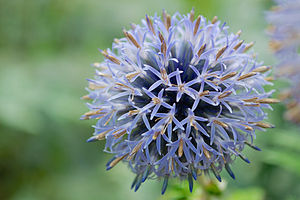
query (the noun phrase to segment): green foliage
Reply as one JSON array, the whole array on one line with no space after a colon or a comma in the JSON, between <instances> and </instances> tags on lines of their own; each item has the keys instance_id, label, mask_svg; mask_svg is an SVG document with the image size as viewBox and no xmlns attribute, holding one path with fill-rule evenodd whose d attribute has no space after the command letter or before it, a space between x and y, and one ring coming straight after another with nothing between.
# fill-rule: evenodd
<instances>
[{"instance_id":1,"label":"green foliage","mask_svg":"<svg viewBox=\"0 0 300 200\"><path fill-rule=\"evenodd\" d=\"M238 189L233 192L227 199L230 200L244 200L242 199L249 200L261 200L265 199L264 195L264 191L260 188L247 188L245 189Z\"/></svg>"},{"instance_id":2,"label":"green foliage","mask_svg":"<svg viewBox=\"0 0 300 200\"><path fill-rule=\"evenodd\" d=\"M204 199L224 199L224 190L226 186L226 183L221 183L217 182L217 180L212 179L202 176L196 181L194 181L195 186L193 191L191 194L189 190L188 191L189 184L185 181L172 180L167 191L165 195L160 198L162 200L196 200L201 198Z\"/></svg>"},{"instance_id":3,"label":"green foliage","mask_svg":"<svg viewBox=\"0 0 300 200\"><path fill-rule=\"evenodd\" d=\"M300 178L300 162L299 158L300 150L300 137L298 128L290 128L288 132L284 129L279 129L279 128L271 132L272 136L271 138L270 136L271 141L269 141L270 147L263 151L262 153L263 153L262 157L263 157L265 163L281 167L281 168L289 171L294 174Z\"/></svg>"}]
</instances>

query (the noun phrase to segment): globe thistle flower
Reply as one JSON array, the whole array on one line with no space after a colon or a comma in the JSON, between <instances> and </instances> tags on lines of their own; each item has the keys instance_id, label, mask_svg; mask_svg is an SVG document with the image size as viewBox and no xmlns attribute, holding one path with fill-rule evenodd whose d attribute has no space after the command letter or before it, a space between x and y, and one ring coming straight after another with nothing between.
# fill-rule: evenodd
<instances>
[{"instance_id":1,"label":"globe thistle flower","mask_svg":"<svg viewBox=\"0 0 300 200\"><path fill-rule=\"evenodd\" d=\"M164 11L162 17L156 15L152 17L146 16L140 25L132 25L130 30L123 30L125 38L115 39L111 49L100 50L105 59L103 63L95 63L96 73L94 79L89 79L88 95L82 98L93 100L88 105L90 111L83 115L81 119L97 119L94 135L87 142L106 139L105 151L114 155L107 165L107 171L121 161L127 162L136 176L131 187L136 191L145 180L156 178L163 179L162 194L166 191L169 178L175 177L188 180L191 192L193 188L193 180L204 173L212 173L221 182L220 173L224 167L231 177L235 178L230 166L237 156L249 163L249 161L242 152L246 145L260 151L253 143L255 136L255 130L274 127L262 121L268 117L263 108L271 109L270 104L278 101L269 97L273 91L265 92L263 86L270 83L268 75L270 67L256 61L252 54L247 53L254 43L245 44L240 38L240 31L236 34L228 33L226 23L222 24L215 17L210 21L202 16L194 17L194 9L188 15L182 15L178 13L171 16Z\"/></svg>"},{"instance_id":2,"label":"globe thistle flower","mask_svg":"<svg viewBox=\"0 0 300 200\"><path fill-rule=\"evenodd\" d=\"M300 41L300 0L276 0L277 5L271 11L267 12L266 17L270 25L268 32L271 38L270 45L279 61L279 64L276 71L277 76L287 79L291 82L291 87L281 94L281 98L284 100L288 107L288 110L286 114L286 117L293 122L300 123L300 63L300 57L299 53Z\"/></svg>"}]
</instances>

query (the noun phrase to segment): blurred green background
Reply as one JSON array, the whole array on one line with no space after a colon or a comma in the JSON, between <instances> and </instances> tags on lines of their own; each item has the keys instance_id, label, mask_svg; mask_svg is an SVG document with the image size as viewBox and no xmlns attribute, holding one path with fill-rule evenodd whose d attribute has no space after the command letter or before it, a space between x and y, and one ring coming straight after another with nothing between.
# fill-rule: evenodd
<instances>
[{"instance_id":1,"label":"blurred green background","mask_svg":"<svg viewBox=\"0 0 300 200\"><path fill-rule=\"evenodd\" d=\"M129 189L134 176L124 164L120 164L109 172L105 171L105 164L111 156L101 151L105 141L87 144L85 140L93 133L92 121L80 121L79 116L88 110L80 97L86 94L84 89L87 85L86 78L92 78L94 71L90 63L104 60L96 48L110 48L113 38L122 36L122 27L129 28L130 22L139 23L146 13L152 15L156 12L160 13L164 7L172 15L176 10L186 14L193 6L197 14L201 14L211 19L215 15L228 24L232 32L243 30L242 38L249 42L256 41L255 50L258 54L258 58L273 66L275 62L268 47L268 39L265 34L266 23L264 19L264 12L272 6L271 0L142 0L112 0L108 1L100 0L0 0L0 199L26 200L53 199L63 200L100 199L106 200L123 199L201 199L196 195L200 188L196 185L193 194L186 194L187 188L181 192L181 197L174 198L172 189L161 198L160 193L161 182L148 181L135 193ZM222 173L227 187L221 199L246 200L275 199L300 200L300 134L298 128L282 118L285 107L276 104L274 112L270 113L270 121L278 128L257 133L256 144L264 150L260 153L247 148L246 153L252 162L249 166L238 158L233 166L237 179L233 182L226 173ZM178 183L180 188L185 183Z\"/></svg>"}]
</instances>

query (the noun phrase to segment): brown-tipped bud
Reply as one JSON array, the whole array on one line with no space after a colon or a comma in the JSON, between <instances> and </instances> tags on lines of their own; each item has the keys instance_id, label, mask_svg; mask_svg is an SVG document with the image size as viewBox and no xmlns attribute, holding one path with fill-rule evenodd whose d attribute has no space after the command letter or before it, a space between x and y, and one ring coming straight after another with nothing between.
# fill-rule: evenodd
<instances>
[{"instance_id":1,"label":"brown-tipped bud","mask_svg":"<svg viewBox=\"0 0 300 200\"><path fill-rule=\"evenodd\" d=\"M113 130L111 129L108 130L99 134L95 137L97 140L104 140L107 133Z\"/></svg>"},{"instance_id":2,"label":"brown-tipped bud","mask_svg":"<svg viewBox=\"0 0 300 200\"><path fill-rule=\"evenodd\" d=\"M159 38L161 42L161 43L165 41L163 35L162 36L161 32L159 32Z\"/></svg>"},{"instance_id":3,"label":"brown-tipped bud","mask_svg":"<svg viewBox=\"0 0 300 200\"><path fill-rule=\"evenodd\" d=\"M174 171L174 165L173 158L170 158L170 160L171 164L169 168L170 168L173 174Z\"/></svg>"},{"instance_id":4,"label":"brown-tipped bud","mask_svg":"<svg viewBox=\"0 0 300 200\"><path fill-rule=\"evenodd\" d=\"M161 47L161 51L166 57L166 48L167 50L166 43L164 42L162 42Z\"/></svg>"},{"instance_id":5,"label":"brown-tipped bud","mask_svg":"<svg viewBox=\"0 0 300 200\"><path fill-rule=\"evenodd\" d=\"M132 116L138 114L140 112L137 108L136 110L131 110L128 112L128 116Z\"/></svg>"},{"instance_id":6,"label":"brown-tipped bud","mask_svg":"<svg viewBox=\"0 0 300 200\"><path fill-rule=\"evenodd\" d=\"M192 23L194 20L194 15L195 13L193 8L190 13L190 14L189 18Z\"/></svg>"},{"instance_id":7,"label":"brown-tipped bud","mask_svg":"<svg viewBox=\"0 0 300 200\"><path fill-rule=\"evenodd\" d=\"M232 91L227 91L218 96L218 99L221 99L226 97L232 94Z\"/></svg>"},{"instance_id":8,"label":"brown-tipped bud","mask_svg":"<svg viewBox=\"0 0 300 200\"><path fill-rule=\"evenodd\" d=\"M83 97L82 95L82 99L87 100L91 100L91 99L88 95L84 95Z\"/></svg>"},{"instance_id":9,"label":"brown-tipped bud","mask_svg":"<svg viewBox=\"0 0 300 200\"><path fill-rule=\"evenodd\" d=\"M115 81L115 85L129 89L133 90L133 88L129 86L122 83L116 82Z\"/></svg>"},{"instance_id":10,"label":"brown-tipped bud","mask_svg":"<svg viewBox=\"0 0 300 200\"><path fill-rule=\"evenodd\" d=\"M110 115L110 116L104 124L104 126L108 125L108 124L111 120L114 114L114 113L113 111Z\"/></svg>"},{"instance_id":11,"label":"brown-tipped bud","mask_svg":"<svg viewBox=\"0 0 300 200\"><path fill-rule=\"evenodd\" d=\"M233 48L235 50L236 50L243 44L244 40L242 40L238 42Z\"/></svg>"},{"instance_id":12,"label":"brown-tipped bud","mask_svg":"<svg viewBox=\"0 0 300 200\"><path fill-rule=\"evenodd\" d=\"M211 22L213 24L215 24L217 22L218 18L217 16L214 16Z\"/></svg>"},{"instance_id":13,"label":"brown-tipped bud","mask_svg":"<svg viewBox=\"0 0 300 200\"><path fill-rule=\"evenodd\" d=\"M260 107L260 104L258 103L245 103L242 105L246 106L251 107Z\"/></svg>"},{"instance_id":14,"label":"brown-tipped bud","mask_svg":"<svg viewBox=\"0 0 300 200\"><path fill-rule=\"evenodd\" d=\"M212 158L211 157L209 151L203 146L202 145L204 156L208 159Z\"/></svg>"},{"instance_id":15,"label":"brown-tipped bud","mask_svg":"<svg viewBox=\"0 0 300 200\"><path fill-rule=\"evenodd\" d=\"M262 73L266 72L272 68L271 66L261 66L253 70L253 72L257 72Z\"/></svg>"},{"instance_id":16,"label":"brown-tipped bud","mask_svg":"<svg viewBox=\"0 0 300 200\"><path fill-rule=\"evenodd\" d=\"M101 52L103 56L116 64L120 65L121 63L118 59L110 55L108 55L108 53L104 50L102 51Z\"/></svg>"},{"instance_id":17,"label":"brown-tipped bud","mask_svg":"<svg viewBox=\"0 0 300 200\"><path fill-rule=\"evenodd\" d=\"M131 80L132 79L141 73L139 72L131 72L133 73L126 74L125 76L130 82Z\"/></svg>"},{"instance_id":18,"label":"brown-tipped bud","mask_svg":"<svg viewBox=\"0 0 300 200\"><path fill-rule=\"evenodd\" d=\"M218 120L216 120L212 121L216 124L221 126L226 129L228 128L228 125L225 123Z\"/></svg>"},{"instance_id":19,"label":"brown-tipped bud","mask_svg":"<svg viewBox=\"0 0 300 200\"><path fill-rule=\"evenodd\" d=\"M101 70L109 69L106 67L108 66L102 65L102 63L95 62L97 63L93 63L92 66Z\"/></svg>"},{"instance_id":20,"label":"brown-tipped bud","mask_svg":"<svg viewBox=\"0 0 300 200\"><path fill-rule=\"evenodd\" d=\"M179 142L178 152L178 156L179 158L182 157L183 153L183 141L181 138Z\"/></svg>"},{"instance_id":21,"label":"brown-tipped bud","mask_svg":"<svg viewBox=\"0 0 300 200\"><path fill-rule=\"evenodd\" d=\"M109 74L106 74L102 72L97 72L97 75L100 76L108 78L112 78L113 77Z\"/></svg>"},{"instance_id":22,"label":"brown-tipped bud","mask_svg":"<svg viewBox=\"0 0 300 200\"><path fill-rule=\"evenodd\" d=\"M155 104L160 104L161 102L161 100L159 98L155 97L153 99L152 97L152 102Z\"/></svg>"},{"instance_id":23,"label":"brown-tipped bud","mask_svg":"<svg viewBox=\"0 0 300 200\"><path fill-rule=\"evenodd\" d=\"M110 169L114 167L116 165L127 156L129 155L127 154L124 155L116 158L109 164L108 169Z\"/></svg>"},{"instance_id":24,"label":"brown-tipped bud","mask_svg":"<svg viewBox=\"0 0 300 200\"><path fill-rule=\"evenodd\" d=\"M159 32L159 38L161 42L161 51L165 56L166 54L166 49L167 51L166 46L166 45L163 35L162 36L161 32Z\"/></svg>"},{"instance_id":25,"label":"brown-tipped bud","mask_svg":"<svg viewBox=\"0 0 300 200\"><path fill-rule=\"evenodd\" d=\"M254 130L251 126L243 124L240 124L245 127L246 130L253 131Z\"/></svg>"},{"instance_id":26,"label":"brown-tipped bud","mask_svg":"<svg viewBox=\"0 0 300 200\"><path fill-rule=\"evenodd\" d=\"M113 134L113 136L117 139L121 137L127 133L126 129L123 130L117 133Z\"/></svg>"},{"instance_id":27,"label":"brown-tipped bud","mask_svg":"<svg viewBox=\"0 0 300 200\"><path fill-rule=\"evenodd\" d=\"M263 98L265 99L260 99L256 101L259 103L266 104L270 104L279 103L280 101L280 100L272 98Z\"/></svg>"},{"instance_id":28,"label":"brown-tipped bud","mask_svg":"<svg viewBox=\"0 0 300 200\"><path fill-rule=\"evenodd\" d=\"M244 99L242 100L245 102L256 102L258 98L259 97L252 97L254 98Z\"/></svg>"},{"instance_id":29,"label":"brown-tipped bud","mask_svg":"<svg viewBox=\"0 0 300 200\"><path fill-rule=\"evenodd\" d=\"M233 77L237 75L237 72L231 72L220 78L221 81L223 81Z\"/></svg>"},{"instance_id":30,"label":"brown-tipped bud","mask_svg":"<svg viewBox=\"0 0 300 200\"><path fill-rule=\"evenodd\" d=\"M84 120L89 120L91 118L89 116L85 116L80 119Z\"/></svg>"},{"instance_id":31,"label":"brown-tipped bud","mask_svg":"<svg viewBox=\"0 0 300 200\"><path fill-rule=\"evenodd\" d=\"M258 73L256 72L250 72L241 76L237 79L238 81L243 80L256 75Z\"/></svg>"},{"instance_id":32,"label":"brown-tipped bud","mask_svg":"<svg viewBox=\"0 0 300 200\"><path fill-rule=\"evenodd\" d=\"M225 51L227 48L227 46L222 47L217 53L216 56L216 60L218 60Z\"/></svg>"},{"instance_id":33,"label":"brown-tipped bud","mask_svg":"<svg viewBox=\"0 0 300 200\"><path fill-rule=\"evenodd\" d=\"M141 147L143 143L143 141L142 141L138 143L133 149L129 155L127 159L130 160L132 159Z\"/></svg>"},{"instance_id":34,"label":"brown-tipped bud","mask_svg":"<svg viewBox=\"0 0 300 200\"><path fill-rule=\"evenodd\" d=\"M269 123L263 122L254 122L253 124L256 126L263 128L274 128L275 126Z\"/></svg>"},{"instance_id":35,"label":"brown-tipped bud","mask_svg":"<svg viewBox=\"0 0 300 200\"><path fill-rule=\"evenodd\" d=\"M251 47L253 47L255 43L253 42L251 42L247 45L246 45L243 51L244 52L248 51Z\"/></svg>"},{"instance_id":36,"label":"brown-tipped bud","mask_svg":"<svg viewBox=\"0 0 300 200\"><path fill-rule=\"evenodd\" d=\"M156 35L153 25L153 24L152 20L147 16L149 15L146 15L146 19L147 25L149 29L153 34L154 35Z\"/></svg>"},{"instance_id":37,"label":"brown-tipped bud","mask_svg":"<svg viewBox=\"0 0 300 200\"><path fill-rule=\"evenodd\" d=\"M104 140L105 138L106 132L104 132L99 134L96 136L97 141L98 140Z\"/></svg>"},{"instance_id":38,"label":"brown-tipped bud","mask_svg":"<svg viewBox=\"0 0 300 200\"><path fill-rule=\"evenodd\" d=\"M88 87L93 90L102 89L107 87L107 85L98 85L90 82Z\"/></svg>"},{"instance_id":39,"label":"brown-tipped bud","mask_svg":"<svg viewBox=\"0 0 300 200\"><path fill-rule=\"evenodd\" d=\"M199 94L200 97L209 95L209 90L206 90L200 93Z\"/></svg>"},{"instance_id":40,"label":"brown-tipped bud","mask_svg":"<svg viewBox=\"0 0 300 200\"><path fill-rule=\"evenodd\" d=\"M199 58L204 51L205 51L206 45L207 44L203 44L200 48L197 53L197 54Z\"/></svg>"},{"instance_id":41,"label":"brown-tipped bud","mask_svg":"<svg viewBox=\"0 0 300 200\"><path fill-rule=\"evenodd\" d=\"M128 40L129 41L133 44L138 48L141 48L139 44L138 43L130 33L125 30L123 30L123 32L125 36Z\"/></svg>"},{"instance_id":42,"label":"brown-tipped bud","mask_svg":"<svg viewBox=\"0 0 300 200\"><path fill-rule=\"evenodd\" d=\"M169 32L169 29L171 25L171 17L168 13L167 18L166 24L166 28Z\"/></svg>"},{"instance_id":43,"label":"brown-tipped bud","mask_svg":"<svg viewBox=\"0 0 300 200\"><path fill-rule=\"evenodd\" d=\"M195 24L194 29L193 35L195 36L199 28L199 27L201 20L201 16L198 16Z\"/></svg>"},{"instance_id":44,"label":"brown-tipped bud","mask_svg":"<svg viewBox=\"0 0 300 200\"><path fill-rule=\"evenodd\" d=\"M267 81L274 81L274 77L270 76L268 77L263 78Z\"/></svg>"}]
</instances>

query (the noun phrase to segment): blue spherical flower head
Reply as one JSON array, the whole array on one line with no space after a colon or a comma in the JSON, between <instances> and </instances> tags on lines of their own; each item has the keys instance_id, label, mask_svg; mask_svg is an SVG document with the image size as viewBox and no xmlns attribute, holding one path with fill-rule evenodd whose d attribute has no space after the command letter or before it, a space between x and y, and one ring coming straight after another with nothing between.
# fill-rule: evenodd
<instances>
[{"instance_id":1,"label":"blue spherical flower head","mask_svg":"<svg viewBox=\"0 0 300 200\"><path fill-rule=\"evenodd\" d=\"M300 89L299 91L300 83L300 15L300 0L276 0L277 5L270 11L266 13L266 18L270 24L270 28L268 32L271 38L270 46L271 46L279 62L276 72L277 76L287 79L291 82L291 87L288 89L281 95L285 102L288 106L288 110L286 114L286 117L293 122L300 123Z\"/></svg>"},{"instance_id":2,"label":"blue spherical flower head","mask_svg":"<svg viewBox=\"0 0 300 200\"><path fill-rule=\"evenodd\" d=\"M234 175L230 167L235 157L239 157L248 163L251 162L241 153L246 145L259 150L253 143L255 136L255 130L259 130L273 126L262 121L268 117L263 108L271 108L269 104L277 101L269 97L273 91L265 93L263 85L270 84L267 71L271 68L255 60L252 54L245 53L254 43L247 44L240 40L240 32L233 34L227 32L228 27L215 18L210 21L199 15L195 20L193 10L187 15L181 15L177 13L171 16L164 12L162 16L146 17L140 25L132 25L131 30L123 30L125 37L114 41L112 48L100 52L105 56L105 61L94 65L97 69L95 79L89 80L89 94L83 98L93 100L88 105L90 111L83 115L82 119L97 119L94 136L87 141L93 141L106 139L106 146L105 151L114 154L113 158L107 163L107 170L112 168L121 161L127 162L136 176L131 187L136 191L146 179L156 178L163 179L162 194L166 190L169 178L174 177L188 180L191 192L193 188L193 180L204 173L212 173L221 182L220 172L224 167L233 179Z\"/></svg>"}]
</instances>

